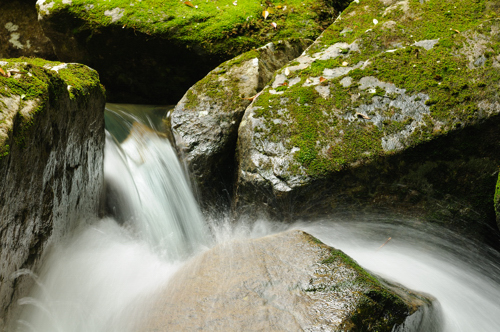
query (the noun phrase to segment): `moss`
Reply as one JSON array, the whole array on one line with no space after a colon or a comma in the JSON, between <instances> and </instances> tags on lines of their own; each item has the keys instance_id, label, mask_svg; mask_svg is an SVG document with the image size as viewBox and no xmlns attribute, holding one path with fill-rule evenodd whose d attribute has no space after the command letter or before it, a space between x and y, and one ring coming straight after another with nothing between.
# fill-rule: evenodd
<instances>
[{"instance_id":1,"label":"moss","mask_svg":"<svg viewBox=\"0 0 500 332\"><path fill-rule=\"evenodd\" d=\"M271 40L280 40L292 37L314 39L332 22L340 8L334 9L331 2L308 0L262 1L244 0L192 1L188 2L173 0L119 0L97 2L86 0L73 0L71 5L65 5L62 0L54 0L54 6L48 10L53 14L65 12L85 23L74 29L75 35L89 29L94 34L98 34L100 29L109 26L115 25L150 35L155 35L174 40L189 47L200 48L211 54L230 54L234 56L254 47L261 46ZM118 10L123 14L114 23L111 17L103 14L107 11ZM266 20L261 13L268 9L269 16ZM276 22L277 28L272 27L271 22Z\"/></svg>"},{"instance_id":2,"label":"moss","mask_svg":"<svg viewBox=\"0 0 500 332\"><path fill-rule=\"evenodd\" d=\"M43 113L50 103L54 102L64 94L68 93L71 100L77 96L85 97L94 89L99 89L104 95L104 89L100 83L97 72L83 65L75 64L70 64L64 68L61 62L53 62L35 58L6 59L7 64L2 67L4 71L11 71L13 75L9 77L0 76L0 97L20 96L20 110L28 101L35 101L35 108L31 110L29 114L23 114L19 112L14 115L14 125L17 129L13 139L16 145L22 148L25 144L26 136L39 113ZM7 156L11 147L6 143L8 137L3 137L1 142L0 158ZM13 128L4 128L8 132L7 136L11 135ZM57 66L61 66L58 72L50 69ZM7 122L1 121L0 126L6 126ZM69 90L68 85L72 86Z\"/></svg>"},{"instance_id":3,"label":"moss","mask_svg":"<svg viewBox=\"0 0 500 332\"><path fill-rule=\"evenodd\" d=\"M475 29L489 33L493 25L500 26L499 17L485 19L486 6L484 0L428 1L421 4L418 0L409 0L411 14L406 13L396 4L390 12L379 0L368 0L358 4L353 2L342 14L342 18L327 29L317 43L307 50L311 55L339 42L351 44L355 41L360 47L360 52L344 52L338 57L325 60L316 60L307 68L293 73L303 78L301 82L292 87L278 89L284 93L276 96L265 91L254 104L257 108L255 115L266 119L265 125L268 131L267 139L274 142L285 142L289 149L299 147L293 158L306 169L309 176L316 177L341 170L348 165L363 163L384 154L392 154L382 148L382 138L404 132L404 140L399 142L405 147L415 146L456 129L473 124L486 116L477 105L482 101L500 102L498 86L484 82L500 82L500 70L491 70L492 59L481 67L469 68L469 61L463 53L468 44L466 31ZM357 82L368 75L404 90L404 96L414 97L413 102L422 102L423 96L429 96L424 100L431 113L422 115L423 121L412 117L391 117L389 113L400 114L401 110L388 108L374 111L368 118L378 114L383 116L382 124L375 125L374 121L355 116L358 107L386 98L394 100L400 97L402 93L388 94L384 88L376 87L374 93L360 90ZM340 85L341 77L323 82L323 86L329 86L330 96L324 99L315 91L316 86L302 87L304 79L311 76L321 76L326 68L340 67L343 61L353 63L370 60L364 67L348 72L354 83L348 89ZM424 47L411 46L415 41L439 38L439 42L427 51ZM292 120L289 127L276 126L270 119ZM499 54L490 43L487 49L490 60ZM390 19L399 23L393 28L386 28L382 25ZM384 51L400 47L395 53ZM372 19L376 19L380 22L376 26Z\"/></svg>"},{"instance_id":4,"label":"moss","mask_svg":"<svg viewBox=\"0 0 500 332\"><path fill-rule=\"evenodd\" d=\"M322 245L328 254L320 263L326 265L334 269L337 269L343 266L351 268L355 271L355 277L353 281L341 281L329 286L321 284L309 288L305 291L312 292L325 292L340 291L344 288L359 290L360 299L358 300L357 309L353 314L344 321L343 326L346 330L356 330L360 328L369 326L372 331L392 331L393 327L402 323L405 318L411 313L407 304L397 295L389 290L376 278L362 268L351 258L342 251Z\"/></svg>"},{"instance_id":5,"label":"moss","mask_svg":"<svg viewBox=\"0 0 500 332\"><path fill-rule=\"evenodd\" d=\"M498 176L498 178L495 189L494 198L494 204L496 215L497 223L500 223L498 222L500 219L500 176Z\"/></svg>"}]
</instances>

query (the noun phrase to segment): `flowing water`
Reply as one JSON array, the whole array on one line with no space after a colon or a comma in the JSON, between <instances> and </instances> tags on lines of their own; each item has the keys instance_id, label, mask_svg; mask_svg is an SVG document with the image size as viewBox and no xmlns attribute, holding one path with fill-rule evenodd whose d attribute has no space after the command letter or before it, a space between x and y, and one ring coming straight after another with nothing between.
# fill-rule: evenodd
<instances>
[{"instance_id":1,"label":"flowing water","mask_svg":"<svg viewBox=\"0 0 500 332\"><path fill-rule=\"evenodd\" d=\"M141 108L138 116L124 105L109 105L106 113L107 127L113 134L107 134L105 157L105 171L108 211L115 216L88 223L52 249L35 279L37 285L30 297L23 298L20 303L25 309L18 325L18 331L57 332L121 332L134 331L134 324L148 309L148 299L171 278L174 272L190 257L218 243L240 238L254 238L293 228L305 230L330 245L343 250L368 270L416 290L432 294L440 302L444 315L444 331L500 331L500 257L497 253L469 242L441 228L421 225L415 220L388 221L383 215L347 220L337 217L312 223L280 224L267 221L230 223L224 218L204 220L196 204L183 171L168 140L157 133L154 119L159 109Z\"/></svg>"}]
</instances>

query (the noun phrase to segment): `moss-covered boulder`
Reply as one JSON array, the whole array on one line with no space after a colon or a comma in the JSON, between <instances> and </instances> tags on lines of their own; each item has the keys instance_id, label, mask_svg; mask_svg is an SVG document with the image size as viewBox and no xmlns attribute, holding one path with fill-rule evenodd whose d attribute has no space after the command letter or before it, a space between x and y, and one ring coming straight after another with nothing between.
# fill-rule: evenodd
<instances>
[{"instance_id":1,"label":"moss-covered boulder","mask_svg":"<svg viewBox=\"0 0 500 332\"><path fill-rule=\"evenodd\" d=\"M250 51L220 65L192 87L187 92L174 109L170 117L170 121L174 135L177 149L188 168L205 206L212 206L216 204L229 204L228 199L233 190L232 185L234 181L233 175L235 170L235 152L238 128L245 109L255 97L273 77L274 72L293 59L299 56L312 41L297 39L266 44L266 46Z\"/></svg>"},{"instance_id":2,"label":"moss-covered boulder","mask_svg":"<svg viewBox=\"0 0 500 332\"><path fill-rule=\"evenodd\" d=\"M498 146L500 130L500 8L498 2L483 0L435 0L421 1L362 0L352 2L337 21L300 57L277 73L272 83L247 109L239 129L239 164L236 207L253 212L255 205L260 205L280 218L305 218L345 210L356 211L380 209L417 216L424 219L443 223L471 237L485 238L494 233L495 226L492 199L500 157Z\"/></svg>"},{"instance_id":3,"label":"moss-covered boulder","mask_svg":"<svg viewBox=\"0 0 500 332\"><path fill-rule=\"evenodd\" d=\"M37 5L42 27L54 44L60 61L85 63L98 70L109 95L109 101L175 104L189 87L222 62L269 42L293 37L314 39L334 20L340 10L347 6L348 0L301 0L273 1L237 0L204 1L194 0L187 1L171 0L116 0L106 1L80 0L38 0Z\"/></svg>"},{"instance_id":4,"label":"moss-covered boulder","mask_svg":"<svg viewBox=\"0 0 500 332\"><path fill-rule=\"evenodd\" d=\"M26 295L34 279L27 272L35 272L41 257L50 244L84 220L97 216L103 183L104 116L105 96L97 72L83 65L52 62L36 59L23 58L19 59L0 60L0 300L0 331L3 324L14 323L18 299ZM6 325L5 332L14 330Z\"/></svg>"},{"instance_id":5,"label":"moss-covered boulder","mask_svg":"<svg viewBox=\"0 0 500 332\"><path fill-rule=\"evenodd\" d=\"M294 230L258 239L238 241L220 245L195 258L184 266L174 275L165 290L160 293L148 316L138 331L342 331L438 331L439 305L430 297L410 291L400 286L392 285L368 273L344 253L328 246L306 233ZM414 328L406 329L411 323Z\"/></svg>"},{"instance_id":6,"label":"moss-covered boulder","mask_svg":"<svg viewBox=\"0 0 500 332\"><path fill-rule=\"evenodd\" d=\"M0 58L14 58L22 56L33 56L52 60L56 59L52 44L49 39L45 36L37 18L37 12L35 4L35 0L2 0L0 4Z\"/></svg>"}]
</instances>

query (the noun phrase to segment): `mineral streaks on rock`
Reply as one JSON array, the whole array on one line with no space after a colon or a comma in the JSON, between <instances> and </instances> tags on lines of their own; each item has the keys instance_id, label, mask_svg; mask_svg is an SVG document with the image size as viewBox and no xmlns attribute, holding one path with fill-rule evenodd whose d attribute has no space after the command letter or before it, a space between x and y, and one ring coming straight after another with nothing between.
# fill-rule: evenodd
<instances>
[{"instance_id":1,"label":"mineral streaks on rock","mask_svg":"<svg viewBox=\"0 0 500 332\"><path fill-rule=\"evenodd\" d=\"M377 279L366 272L341 251L327 246L306 233L296 230L258 239L232 242L219 245L194 259L176 273L164 291L160 293L149 315L136 331L191 331L195 330L218 331L337 331L353 330L374 331L393 331L403 324L407 317L425 308L431 312L435 309L432 299L396 286L398 293L389 290ZM430 314L420 316L422 321L432 319Z\"/></svg>"},{"instance_id":2,"label":"mineral streaks on rock","mask_svg":"<svg viewBox=\"0 0 500 332\"><path fill-rule=\"evenodd\" d=\"M82 222L97 215L101 192L103 172L102 168L104 139L104 91L99 81L97 72L83 65L73 64L63 65L38 59L25 59L1 61L0 66L9 77L0 76L0 186L0 316L7 321L0 322L0 331L3 324L13 323L18 309L17 300L26 295L34 279L22 271L34 270L45 249L54 241ZM9 325L4 328L10 332Z\"/></svg>"}]
</instances>

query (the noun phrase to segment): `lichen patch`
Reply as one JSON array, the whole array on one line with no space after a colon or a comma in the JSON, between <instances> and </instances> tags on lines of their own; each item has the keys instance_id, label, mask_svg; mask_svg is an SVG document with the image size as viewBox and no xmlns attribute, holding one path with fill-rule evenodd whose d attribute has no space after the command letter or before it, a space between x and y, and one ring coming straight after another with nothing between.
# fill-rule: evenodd
<instances>
[{"instance_id":1,"label":"lichen patch","mask_svg":"<svg viewBox=\"0 0 500 332\"><path fill-rule=\"evenodd\" d=\"M104 11L104 15L110 17L111 17L111 23L112 23L116 22L122 18L125 12L125 10L121 8L116 7L115 9L109 10Z\"/></svg>"}]
</instances>

